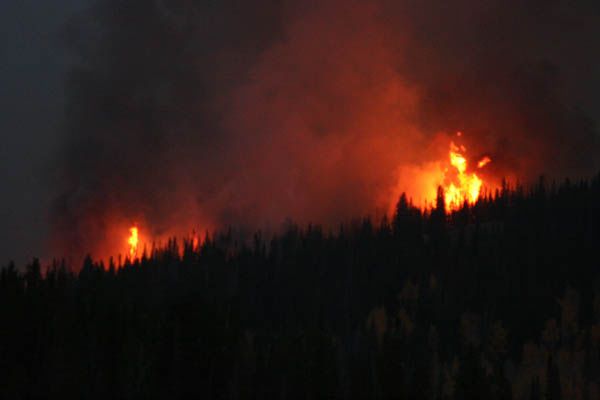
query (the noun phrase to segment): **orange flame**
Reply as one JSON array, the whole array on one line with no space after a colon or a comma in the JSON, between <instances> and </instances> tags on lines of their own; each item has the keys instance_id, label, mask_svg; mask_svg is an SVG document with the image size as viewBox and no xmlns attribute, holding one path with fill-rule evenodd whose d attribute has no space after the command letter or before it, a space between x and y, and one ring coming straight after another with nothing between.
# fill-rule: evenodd
<instances>
[{"instance_id":1,"label":"orange flame","mask_svg":"<svg viewBox=\"0 0 600 400\"><path fill-rule=\"evenodd\" d=\"M478 168L480 169L487 165L488 164L492 161L490 157L486 156L485 157L481 159L478 163Z\"/></svg>"},{"instance_id":2,"label":"orange flame","mask_svg":"<svg viewBox=\"0 0 600 400\"><path fill-rule=\"evenodd\" d=\"M466 150L465 146L458 147L451 141L449 156L450 164L456 171L456 178L444 187L444 198L446 209L449 211L459 210L463 203L474 204L479 197L483 182L481 178L474 173L467 173L468 162L466 158L463 154ZM482 168L486 165L491 162L491 158L486 156L477 163L478 168Z\"/></svg>"},{"instance_id":3,"label":"orange flame","mask_svg":"<svg viewBox=\"0 0 600 400\"><path fill-rule=\"evenodd\" d=\"M128 238L129 250L129 254L131 258L135 258L137 255L139 239L138 234L138 227L134 226L130 228L130 237Z\"/></svg>"},{"instance_id":4,"label":"orange flame","mask_svg":"<svg viewBox=\"0 0 600 400\"><path fill-rule=\"evenodd\" d=\"M192 241L192 249L193 251L197 251L199 247L199 240L198 236L194 231Z\"/></svg>"},{"instance_id":5,"label":"orange flame","mask_svg":"<svg viewBox=\"0 0 600 400\"><path fill-rule=\"evenodd\" d=\"M434 144L436 149L436 156L441 155L437 151L439 144L446 149L443 153L442 160L436 157L439 161L431 161L418 165L404 165L398 168L397 182L391 191L391 198L386 192L386 199L392 199L387 204L390 213L394 213L400 193L406 193L412 200L416 200L413 204L425 210L435 205L438 188L442 189L444 208L449 212L458 211L465 203L472 205L477 202L484 186L489 189L499 188L493 176L474 171L485 167L492 162L491 157L486 155L477 161L470 162L466 154L468 149L463 145L450 141L449 152L446 136L441 136ZM460 138L464 136L463 132L456 132L456 137Z\"/></svg>"}]
</instances>

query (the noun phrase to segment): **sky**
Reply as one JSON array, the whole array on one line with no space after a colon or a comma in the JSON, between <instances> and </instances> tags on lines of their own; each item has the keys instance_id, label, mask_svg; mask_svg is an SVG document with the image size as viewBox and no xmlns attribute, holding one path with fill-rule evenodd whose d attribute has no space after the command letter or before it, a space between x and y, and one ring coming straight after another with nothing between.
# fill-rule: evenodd
<instances>
[{"instance_id":1,"label":"sky","mask_svg":"<svg viewBox=\"0 0 600 400\"><path fill-rule=\"evenodd\" d=\"M0 202L0 259L2 263L12 259L22 262L40 251L48 231L48 212L52 194L52 173L63 135L61 127L65 95L64 82L68 59L61 37L61 30L68 18L85 8L86 1L72 0L41 1L37 0L5 0L0 3L0 106L0 131L2 135L2 144L0 148L0 182L2 189L2 198Z\"/></svg>"},{"instance_id":2,"label":"sky","mask_svg":"<svg viewBox=\"0 0 600 400\"><path fill-rule=\"evenodd\" d=\"M491 175L532 179L541 173L559 177L592 174L599 168L597 125L600 114L600 55L596 50L600 28L598 6L594 1L455 1L450 8L447 1L295 1L219 2L116 0L78 1L4 0L0 5L0 93L2 145L0 149L0 264L12 258L20 264L31 257L107 251L132 222L139 223L154 237L233 225L272 230L287 219L330 224L384 207L400 191L418 194L415 181L440 155L436 146L457 130L463 130L472 155L492 155Z\"/></svg>"}]
</instances>

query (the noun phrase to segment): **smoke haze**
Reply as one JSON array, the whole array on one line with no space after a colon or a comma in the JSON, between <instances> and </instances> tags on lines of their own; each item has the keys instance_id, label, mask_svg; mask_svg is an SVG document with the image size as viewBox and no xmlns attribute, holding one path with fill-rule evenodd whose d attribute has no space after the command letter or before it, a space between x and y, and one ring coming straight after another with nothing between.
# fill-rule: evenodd
<instances>
[{"instance_id":1,"label":"smoke haze","mask_svg":"<svg viewBox=\"0 0 600 400\"><path fill-rule=\"evenodd\" d=\"M152 238L229 226L275 229L288 218L302 223L313 222L331 225L348 218L387 209L400 189L415 197L423 191L416 172L444 156L449 135L461 130L470 155L491 154L490 175L530 181L542 173L550 177L583 176L597 172L599 149L594 121L579 108L598 100L589 96L593 69L599 62L588 42L598 35L598 9L592 2L422 1L316 1L198 2L182 0L102 0L70 21L63 34L74 57L67 84L67 143L60 157L61 192L52 209L52 252L59 254L82 254L89 251L102 255L119 247L130 223L139 223Z\"/></svg>"}]
</instances>

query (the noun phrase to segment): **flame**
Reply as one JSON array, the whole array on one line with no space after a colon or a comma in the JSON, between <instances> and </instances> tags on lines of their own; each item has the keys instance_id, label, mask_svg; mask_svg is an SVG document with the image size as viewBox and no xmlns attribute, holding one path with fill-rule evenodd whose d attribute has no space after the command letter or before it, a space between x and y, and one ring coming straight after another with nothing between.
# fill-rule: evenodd
<instances>
[{"instance_id":1,"label":"flame","mask_svg":"<svg viewBox=\"0 0 600 400\"><path fill-rule=\"evenodd\" d=\"M478 168L480 169L487 165L488 164L492 161L490 157L486 156L485 155L478 163Z\"/></svg>"},{"instance_id":2,"label":"flame","mask_svg":"<svg viewBox=\"0 0 600 400\"><path fill-rule=\"evenodd\" d=\"M193 251L197 251L199 247L199 240L198 235L194 232L193 231L192 245L192 249Z\"/></svg>"},{"instance_id":3,"label":"flame","mask_svg":"<svg viewBox=\"0 0 600 400\"><path fill-rule=\"evenodd\" d=\"M129 249L129 254L131 258L135 258L137 255L139 239L138 234L138 227L134 226L130 228L130 235L128 239Z\"/></svg>"},{"instance_id":4,"label":"flame","mask_svg":"<svg viewBox=\"0 0 600 400\"><path fill-rule=\"evenodd\" d=\"M466 202L474 205L479 197L483 182L481 178L475 173L467 173L468 163L464 154L467 149L463 146L458 147L451 141L449 155L450 165L454 170L455 178L451 180L449 184L443 185L445 206L448 211L454 211L459 209ZM491 158L486 156L477 163L478 168L482 168L486 165L491 162ZM449 181L448 174L448 170L446 168L445 181Z\"/></svg>"},{"instance_id":5,"label":"flame","mask_svg":"<svg viewBox=\"0 0 600 400\"><path fill-rule=\"evenodd\" d=\"M484 186L491 190L498 188L498 184L494 177L488 174L484 175L478 171L485 167L492 162L492 157L485 155L476 162L472 161L466 156L467 148L458 142L464 137L464 132L456 132L456 141L450 141L448 151L448 142L445 134L439 136L431 147L435 149L436 161L429 161L424 163L411 165L401 165L397 171L397 180L391 191L386 193L385 198L387 202L389 213L394 213L399 198L402 193L406 193L411 200L412 204L425 210L435 206L438 193L438 188L442 188L444 206L447 212L458 211L466 203L472 205L477 202ZM442 153L437 152L443 147Z\"/></svg>"}]
</instances>

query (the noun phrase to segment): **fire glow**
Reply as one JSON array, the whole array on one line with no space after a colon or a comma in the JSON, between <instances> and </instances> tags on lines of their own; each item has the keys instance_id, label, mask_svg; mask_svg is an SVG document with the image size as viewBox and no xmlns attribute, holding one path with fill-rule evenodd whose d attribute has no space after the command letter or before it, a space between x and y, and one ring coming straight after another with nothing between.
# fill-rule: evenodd
<instances>
[{"instance_id":1,"label":"fire glow","mask_svg":"<svg viewBox=\"0 0 600 400\"><path fill-rule=\"evenodd\" d=\"M432 142L428 150L431 156L430 161L400 166L397 170L396 184L387 194L388 213L393 214L400 195L404 192L415 206L425 211L437 206L437 196L441 194L445 211L450 213L459 210L465 205L471 206L476 204L485 190L493 191L499 188L498 183L491 171L486 170L492 162L492 156L481 153L477 158L469 157L462 133L458 131L450 141L445 133L441 133Z\"/></svg>"},{"instance_id":2,"label":"fire glow","mask_svg":"<svg viewBox=\"0 0 600 400\"><path fill-rule=\"evenodd\" d=\"M409 174L420 184L411 188L406 188L402 185L407 181L400 177L392 199L394 206L398 200L399 192L408 189L407 193L411 198L416 197L422 199L421 207L428 208L435 203L438 188L442 189L445 211L450 212L458 211L465 205L472 205L476 204L484 187L492 189L495 185L487 174L482 174L473 170L481 171L492 162L491 156L484 156L479 159L469 159L466 154L468 149L463 145L450 141L446 156L441 160L429 163L417 168ZM129 226L129 235L126 239L127 253L131 261L140 257L140 249L143 238L138 225ZM186 237L193 252L198 250L202 242L194 229L190 236ZM457 142L462 138L462 132L456 132ZM393 213L393 207L389 210Z\"/></svg>"},{"instance_id":3,"label":"fire glow","mask_svg":"<svg viewBox=\"0 0 600 400\"><path fill-rule=\"evenodd\" d=\"M129 235L122 240L117 251L119 256L124 253L120 252L126 249L125 253L130 261L134 261L142 258L146 252L147 248L149 235L148 231L143 231L138 225L134 225L128 228ZM177 246L175 243L175 247L179 252L179 256L183 256L184 252L184 248L188 248L195 252L199 250L203 242L194 228L189 235L183 235L183 246ZM181 236L174 234L160 237L152 237L151 255L156 250L155 243L160 247L165 243L169 243L171 239L175 240Z\"/></svg>"}]
</instances>

